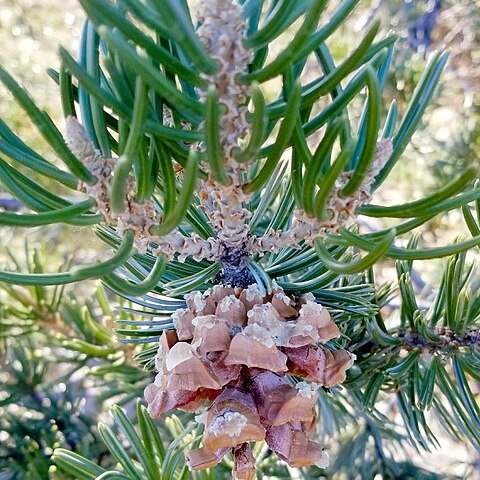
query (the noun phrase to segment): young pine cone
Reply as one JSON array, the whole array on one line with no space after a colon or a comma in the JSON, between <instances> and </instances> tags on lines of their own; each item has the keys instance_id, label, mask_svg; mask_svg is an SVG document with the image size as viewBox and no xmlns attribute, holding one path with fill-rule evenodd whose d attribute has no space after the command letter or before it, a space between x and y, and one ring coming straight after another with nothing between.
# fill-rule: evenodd
<instances>
[{"instance_id":1,"label":"young pine cone","mask_svg":"<svg viewBox=\"0 0 480 480\"><path fill-rule=\"evenodd\" d=\"M346 370L353 364L354 357L344 349L332 351L321 344L339 336L340 332L328 313L310 294L304 295L296 302L277 287L271 295L262 297L256 283L245 289L216 286L204 293L194 292L185 296L187 308L178 310L173 314L176 331L163 332L156 360L157 377L144 391L149 411L153 419L174 408L191 412L198 411L206 402L210 402L206 412L202 447L187 453L187 460L192 470L214 467L228 451L232 451L234 459L234 479L254 479L255 463L249 443L265 440L271 450L292 467L315 465L322 467L328 466L328 457L320 444L309 439L314 432L316 421L316 406L319 386L330 387L345 381ZM306 379L294 386L287 373Z\"/></svg>"}]
</instances>

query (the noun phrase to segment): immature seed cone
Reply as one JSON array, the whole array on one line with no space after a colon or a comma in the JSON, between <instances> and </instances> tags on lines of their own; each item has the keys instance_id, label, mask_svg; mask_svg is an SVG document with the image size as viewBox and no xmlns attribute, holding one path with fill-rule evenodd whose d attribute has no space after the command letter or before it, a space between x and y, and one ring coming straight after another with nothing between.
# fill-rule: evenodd
<instances>
[{"instance_id":1,"label":"immature seed cone","mask_svg":"<svg viewBox=\"0 0 480 480\"><path fill-rule=\"evenodd\" d=\"M188 453L187 460L191 470L210 468L218 464L228 451L232 452L234 460L234 478L249 480L255 477L255 463L249 443L265 440L272 451L294 468L311 465L328 466L328 457L319 443L309 440L314 433L319 386L331 387L345 380L346 370L353 365L353 355L343 349L333 350L321 344L339 336L340 332L326 309L316 302L313 295L305 295L296 300L277 287L270 295L262 297L257 285L253 284L246 289L217 286L203 293L193 292L186 296L187 308L178 310L173 316L178 332L165 332L160 339L156 363L157 375L154 382L145 389L145 396L151 416L155 418L168 411L176 408L187 411L197 411L208 402L203 439L203 446ZM288 373L306 379L295 385Z\"/></svg>"}]
</instances>

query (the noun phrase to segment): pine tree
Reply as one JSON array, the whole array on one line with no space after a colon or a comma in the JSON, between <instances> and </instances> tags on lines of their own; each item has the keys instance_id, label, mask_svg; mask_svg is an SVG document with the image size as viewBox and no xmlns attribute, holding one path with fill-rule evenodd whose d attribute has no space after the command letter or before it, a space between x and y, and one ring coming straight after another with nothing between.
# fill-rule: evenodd
<instances>
[{"instance_id":1,"label":"pine tree","mask_svg":"<svg viewBox=\"0 0 480 480\"><path fill-rule=\"evenodd\" d=\"M26 416L2 416L0 426L14 439L21 424L28 423L30 443L19 449L8 443L1 453L8 461L3 478L149 479L166 478L232 478L297 478L448 478L419 468L397 453L407 445L427 451L439 443L431 427L433 413L448 434L480 450L480 413L474 383L479 380L480 302L474 268L465 252L480 245L480 189L474 184L478 169L474 165L424 199L388 206L374 204L371 199L400 159L437 87L449 55L442 50L432 55L402 116L394 100L387 106L383 93L395 46L395 34L379 38L380 23L373 21L351 53L337 66L329 49L329 39L353 12L359 0L345 0L332 6L325 0L210 0L196 3L185 0L79 0L86 13L78 60L60 48L61 69L48 73L58 83L66 125L57 127L7 71L0 67L0 78L66 169L30 148L4 121L0 122L0 181L31 213L0 212L0 224L27 228L59 223L90 228L113 250L110 258L87 266L71 266L55 272L37 251L26 269L0 272L7 297L1 321L3 337L20 341L8 354L15 359L3 406L17 402ZM453 209L461 209L469 235L448 246L425 246L417 230L433 218ZM53 389L46 360L32 354L31 335L38 335L42 345L65 349L64 364L79 375L76 390L64 392ZM414 262L447 257L445 270L432 305L423 309L413 284ZM102 391L98 400L114 399L113 424L91 427L98 419L71 400L78 389L94 388L91 377ZM376 281L374 267L383 259L395 259L401 308L398 323L386 313L395 288ZM72 296L63 296L63 285L99 278L96 298L84 306ZM369 232L360 220L366 218L391 219L396 226ZM331 463L321 438L332 438L342 446ZM115 319L117 339L101 319ZM38 425L26 421L33 410L39 413Z\"/></svg>"}]
</instances>

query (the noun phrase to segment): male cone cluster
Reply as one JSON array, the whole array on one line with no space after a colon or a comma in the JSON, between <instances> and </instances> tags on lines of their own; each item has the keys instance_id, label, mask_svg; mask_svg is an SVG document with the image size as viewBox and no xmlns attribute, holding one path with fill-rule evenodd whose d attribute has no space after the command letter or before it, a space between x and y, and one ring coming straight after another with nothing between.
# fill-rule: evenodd
<instances>
[{"instance_id":1,"label":"male cone cluster","mask_svg":"<svg viewBox=\"0 0 480 480\"><path fill-rule=\"evenodd\" d=\"M255 462L249 443L264 440L275 454L294 468L312 465L324 467L328 464L328 457L320 444L309 439L315 431L317 391L320 386L329 387L345 381L345 372L353 363L354 357L344 349L332 350L322 345L341 334L327 311L309 294L303 295L296 301L277 286L271 294L263 296L255 284L244 289L225 286L215 286L204 293L194 292L185 296L187 308L178 310L173 315L176 331L167 331L161 336L156 361L157 377L144 391L149 411L153 419L174 408L196 413L208 402L204 417L203 447L188 452L187 459L191 469L203 469L217 465L229 450L234 456L234 477L238 479L253 479L255 471ZM301 377L305 380L296 384L289 374Z\"/></svg>"}]
</instances>

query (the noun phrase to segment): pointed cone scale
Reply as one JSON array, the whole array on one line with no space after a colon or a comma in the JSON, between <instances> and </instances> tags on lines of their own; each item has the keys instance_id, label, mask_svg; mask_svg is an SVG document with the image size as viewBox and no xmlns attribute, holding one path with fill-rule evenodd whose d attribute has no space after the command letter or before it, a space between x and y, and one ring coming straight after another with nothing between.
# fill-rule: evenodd
<instances>
[{"instance_id":1,"label":"pointed cone scale","mask_svg":"<svg viewBox=\"0 0 480 480\"><path fill-rule=\"evenodd\" d=\"M170 351L166 360L167 375L168 381L167 385L169 390L177 391L180 390L194 391L203 388L216 390L222 387L211 370L207 362L202 361L191 345L183 342L178 342Z\"/></svg>"},{"instance_id":2,"label":"pointed cone scale","mask_svg":"<svg viewBox=\"0 0 480 480\"><path fill-rule=\"evenodd\" d=\"M205 447L212 451L217 450L223 447L234 447L240 444L251 441L259 441L265 439L265 431L261 423L255 407L251 395L240 392L236 394L230 390L226 395L224 391L213 403L208 412L203 438Z\"/></svg>"},{"instance_id":3,"label":"pointed cone scale","mask_svg":"<svg viewBox=\"0 0 480 480\"><path fill-rule=\"evenodd\" d=\"M192 450L185 454L188 465L191 470L200 470L214 467L220 462L229 449L227 448L222 448L215 452L213 452L204 447Z\"/></svg>"},{"instance_id":4,"label":"pointed cone scale","mask_svg":"<svg viewBox=\"0 0 480 480\"><path fill-rule=\"evenodd\" d=\"M346 378L346 371L354 364L354 356L345 350L343 349L332 351L326 351L327 357L327 365L324 376L324 387L330 387L344 382Z\"/></svg>"},{"instance_id":5,"label":"pointed cone scale","mask_svg":"<svg viewBox=\"0 0 480 480\"><path fill-rule=\"evenodd\" d=\"M241 326L245 325L247 322L247 313L245 305L234 295L229 295L225 297L217 304L215 314L219 317L226 320L232 326L236 325Z\"/></svg>"},{"instance_id":6,"label":"pointed cone scale","mask_svg":"<svg viewBox=\"0 0 480 480\"><path fill-rule=\"evenodd\" d=\"M224 320L214 315L210 315L206 316L196 317L194 321L195 327L193 342L194 344L198 344L197 351L200 355L205 355L210 352L225 351L229 349L231 338L228 325L226 324Z\"/></svg>"},{"instance_id":7,"label":"pointed cone scale","mask_svg":"<svg viewBox=\"0 0 480 480\"><path fill-rule=\"evenodd\" d=\"M267 428L266 441L268 445L280 458L288 463L291 467L298 468L315 465L324 468L328 465L328 458L324 452L322 446L316 442L310 441L303 431L290 424L284 424L284 425Z\"/></svg>"},{"instance_id":8,"label":"pointed cone scale","mask_svg":"<svg viewBox=\"0 0 480 480\"><path fill-rule=\"evenodd\" d=\"M287 357L274 346L268 346L242 333L239 333L233 337L230 345L229 352L225 360L225 365L231 365L238 364L250 367L266 369L272 371L287 371L286 362Z\"/></svg>"},{"instance_id":9,"label":"pointed cone scale","mask_svg":"<svg viewBox=\"0 0 480 480\"><path fill-rule=\"evenodd\" d=\"M181 341L192 339L194 331L194 327L192 321L195 317L194 313L187 309L179 309L172 315L172 319L177 332L178 338Z\"/></svg>"},{"instance_id":10,"label":"pointed cone scale","mask_svg":"<svg viewBox=\"0 0 480 480\"><path fill-rule=\"evenodd\" d=\"M251 388L259 414L268 421L271 425L279 425L293 421L302 421L310 423L315 415L315 406L318 399L318 395L314 393L307 395L302 395L302 391L290 386L284 377L271 372L262 372L254 378Z\"/></svg>"},{"instance_id":11,"label":"pointed cone scale","mask_svg":"<svg viewBox=\"0 0 480 480\"><path fill-rule=\"evenodd\" d=\"M342 382L345 380L346 372L353 364L353 356L345 350L341 349L332 352L326 348L309 345L297 348L285 348L284 351L288 358L289 362L289 370L293 373L318 383L326 387L330 387Z\"/></svg>"},{"instance_id":12,"label":"pointed cone scale","mask_svg":"<svg viewBox=\"0 0 480 480\"><path fill-rule=\"evenodd\" d=\"M245 443L240 446L234 448L233 451L234 462L233 475L234 480L254 480L256 477L255 459L253 455L252 449L248 443Z\"/></svg>"},{"instance_id":13,"label":"pointed cone scale","mask_svg":"<svg viewBox=\"0 0 480 480\"><path fill-rule=\"evenodd\" d=\"M247 289L243 289L239 297L244 304L247 310L251 310L255 305L259 305L263 304L263 299L258 288L257 284L252 284Z\"/></svg>"},{"instance_id":14,"label":"pointed cone scale","mask_svg":"<svg viewBox=\"0 0 480 480\"><path fill-rule=\"evenodd\" d=\"M272 298L271 303L273 307L282 317L287 318L292 317L296 317L298 314L297 310L294 307L295 303L282 291L278 291L274 293Z\"/></svg>"},{"instance_id":15,"label":"pointed cone scale","mask_svg":"<svg viewBox=\"0 0 480 480\"><path fill-rule=\"evenodd\" d=\"M308 300L300 309L299 313L298 322L299 324L310 325L315 328L318 335L318 341L324 343L339 336L340 332L337 326L333 321L327 309L323 307L319 304Z\"/></svg>"},{"instance_id":16,"label":"pointed cone scale","mask_svg":"<svg viewBox=\"0 0 480 480\"><path fill-rule=\"evenodd\" d=\"M210 362L210 366L215 376L223 387L224 386L240 377L242 366L240 365L225 365L225 359L229 352L212 352L207 355L208 362Z\"/></svg>"},{"instance_id":17,"label":"pointed cone scale","mask_svg":"<svg viewBox=\"0 0 480 480\"><path fill-rule=\"evenodd\" d=\"M217 305L224 297L231 295L235 295L235 290L232 286L215 285L210 289L209 296Z\"/></svg>"},{"instance_id":18,"label":"pointed cone scale","mask_svg":"<svg viewBox=\"0 0 480 480\"><path fill-rule=\"evenodd\" d=\"M206 400L211 399L212 395L207 390L198 392L190 391L166 391L159 387L153 384L149 384L144 391L145 398L148 404L148 412L154 420L164 413L177 408L187 411L194 411L204 404Z\"/></svg>"}]
</instances>

